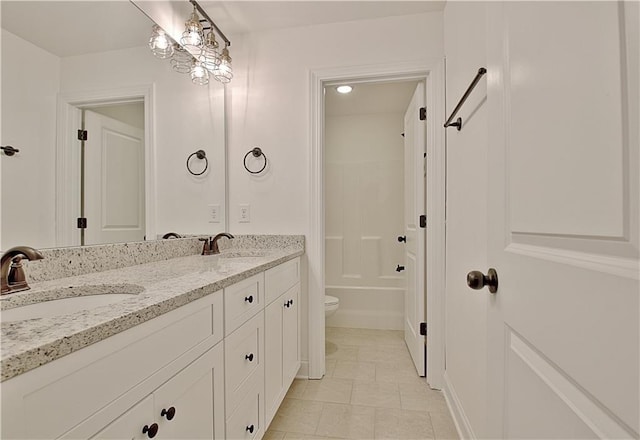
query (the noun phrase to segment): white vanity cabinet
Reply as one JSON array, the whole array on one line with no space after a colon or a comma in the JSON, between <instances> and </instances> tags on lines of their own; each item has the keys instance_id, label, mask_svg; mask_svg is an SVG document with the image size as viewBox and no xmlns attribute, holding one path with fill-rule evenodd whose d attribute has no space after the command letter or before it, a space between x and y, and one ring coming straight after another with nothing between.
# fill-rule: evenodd
<instances>
[{"instance_id":1,"label":"white vanity cabinet","mask_svg":"<svg viewBox=\"0 0 640 440\"><path fill-rule=\"evenodd\" d=\"M261 439L299 368L299 334L300 258L295 258L199 299L10 379L0 384L2 405L0 438L15 439L241 439Z\"/></svg>"},{"instance_id":2,"label":"white vanity cabinet","mask_svg":"<svg viewBox=\"0 0 640 440\"><path fill-rule=\"evenodd\" d=\"M158 425L157 438L162 438L161 428L170 433L175 429L160 413L163 405L176 406L175 426L184 426L177 414L196 414L191 410L178 412L178 403L183 407L200 406L201 402L191 402L192 399L203 399L196 387L204 381L211 381L207 405L219 401L207 416L208 423L215 424L212 431L224 439L224 402L223 349L223 294L219 291L46 364L1 383L2 415L1 438L51 439L56 438L125 438L120 435L126 431L126 438L149 438L148 432L141 436L144 426Z\"/></svg>"},{"instance_id":3,"label":"white vanity cabinet","mask_svg":"<svg viewBox=\"0 0 640 440\"><path fill-rule=\"evenodd\" d=\"M300 259L295 259L269 270L265 272L265 287L267 302L265 313L265 415L267 427L272 420L296 375L300 366L299 345L299 308L300 286Z\"/></svg>"}]
</instances>

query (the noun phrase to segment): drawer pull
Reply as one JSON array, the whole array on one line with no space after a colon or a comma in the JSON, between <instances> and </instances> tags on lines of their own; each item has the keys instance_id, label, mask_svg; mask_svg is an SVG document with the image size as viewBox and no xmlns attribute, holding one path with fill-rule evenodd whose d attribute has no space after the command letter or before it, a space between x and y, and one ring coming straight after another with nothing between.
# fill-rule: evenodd
<instances>
[{"instance_id":1,"label":"drawer pull","mask_svg":"<svg viewBox=\"0 0 640 440\"><path fill-rule=\"evenodd\" d=\"M251 295L249 296L244 298L245 301L250 303L250 305L253 301L253 296Z\"/></svg>"},{"instance_id":2,"label":"drawer pull","mask_svg":"<svg viewBox=\"0 0 640 440\"><path fill-rule=\"evenodd\" d=\"M158 431L158 427L157 423L153 423L151 426L145 425L142 430L142 433L147 435L149 438L153 438L157 435Z\"/></svg>"},{"instance_id":3,"label":"drawer pull","mask_svg":"<svg viewBox=\"0 0 640 440\"><path fill-rule=\"evenodd\" d=\"M249 360L249 362L252 362L254 358L254 357L253 353L251 353L245 356L246 361L247 360Z\"/></svg>"},{"instance_id":4,"label":"drawer pull","mask_svg":"<svg viewBox=\"0 0 640 440\"><path fill-rule=\"evenodd\" d=\"M166 419L170 421L174 418L176 410L175 411L175 407L171 406L168 410L164 409L162 409L161 413L161 417L166 417Z\"/></svg>"},{"instance_id":5,"label":"drawer pull","mask_svg":"<svg viewBox=\"0 0 640 440\"><path fill-rule=\"evenodd\" d=\"M254 431L254 425L252 425L254 424L250 425L246 427L246 431L250 432L248 433L253 433Z\"/></svg>"}]
</instances>

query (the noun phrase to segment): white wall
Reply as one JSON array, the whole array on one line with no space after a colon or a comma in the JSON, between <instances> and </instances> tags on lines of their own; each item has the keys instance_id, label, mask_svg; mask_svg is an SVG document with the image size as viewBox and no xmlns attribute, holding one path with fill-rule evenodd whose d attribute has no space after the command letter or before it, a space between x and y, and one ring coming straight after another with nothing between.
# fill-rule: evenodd
<instances>
[{"instance_id":1,"label":"white wall","mask_svg":"<svg viewBox=\"0 0 640 440\"><path fill-rule=\"evenodd\" d=\"M56 116L56 102L60 79L60 59L32 44L2 29L1 63L2 67L2 125L1 142L3 146L10 145L21 151L12 157L1 154L0 159L2 170L2 247L7 249L16 245L29 245L37 247L50 247L55 245L55 168Z\"/></svg>"},{"instance_id":2,"label":"white wall","mask_svg":"<svg viewBox=\"0 0 640 440\"><path fill-rule=\"evenodd\" d=\"M455 412L463 434L469 435L469 429L473 430L472 438L483 438L486 430L487 362L487 302L490 296L485 292L477 293L466 286L466 274L472 270L487 271L487 157L488 137L486 104L486 81L482 80L465 104L466 117L462 131L447 128L447 206L446 251L446 380L453 398L449 400L460 405ZM445 35L447 118L481 66L486 68L485 21L486 4L479 2L448 2L444 13Z\"/></svg>"},{"instance_id":3,"label":"white wall","mask_svg":"<svg viewBox=\"0 0 640 440\"><path fill-rule=\"evenodd\" d=\"M327 116L325 122L325 273L326 293L340 298L340 306L336 314L327 320L328 326L403 330L404 290L404 278L395 271L395 266L404 262L403 248L395 238L403 233L403 178L403 130L403 113L382 113Z\"/></svg>"},{"instance_id":4,"label":"white wall","mask_svg":"<svg viewBox=\"0 0 640 440\"><path fill-rule=\"evenodd\" d=\"M229 87L228 116L228 173L229 229L234 233L264 233L305 234L309 240L310 116L310 70L346 66L360 66L432 60L443 57L443 29L442 12L412 15L287 29L269 32L260 32L242 37L233 37L232 53L235 76ZM258 177L249 175L242 166L242 160L247 151L255 144L263 148L271 163L264 175ZM306 279L303 279L302 328L302 357L307 359L307 329ZM238 204L251 204L251 223L239 223Z\"/></svg>"}]
</instances>

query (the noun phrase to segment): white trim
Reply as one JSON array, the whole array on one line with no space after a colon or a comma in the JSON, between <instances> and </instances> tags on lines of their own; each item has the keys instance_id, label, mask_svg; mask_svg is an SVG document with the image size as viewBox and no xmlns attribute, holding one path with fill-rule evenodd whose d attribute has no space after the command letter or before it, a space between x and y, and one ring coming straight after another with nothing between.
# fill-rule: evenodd
<instances>
[{"instance_id":1,"label":"white trim","mask_svg":"<svg viewBox=\"0 0 640 440\"><path fill-rule=\"evenodd\" d=\"M156 238L156 190L155 121L155 107L154 102L155 84L127 87L98 91L65 92L58 95L57 141L56 146L56 246L80 245L79 236L74 225L79 209L80 190L79 179L69 178L79 172L80 160L79 149L74 147L77 141L74 135L80 127L80 108L106 103L128 102L128 101L144 99L145 141L145 236Z\"/></svg>"},{"instance_id":2,"label":"white trim","mask_svg":"<svg viewBox=\"0 0 640 440\"><path fill-rule=\"evenodd\" d=\"M443 376L443 391L446 402L453 419L458 435L460 439L475 439L477 438L465 413L462 405L448 376L446 371Z\"/></svg>"},{"instance_id":3,"label":"white trim","mask_svg":"<svg viewBox=\"0 0 640 440\"><path fill-rule=\"evenodd\" d=\"M600 439L620 439L637 437L637 433L614 416L612 416L610 411L594 398L569 379L551 363L514 332L509 332L509 347L512 353L519 357L524 363L539 380L545 383L551 391Z\"/></svg>"},{"instance_id":4,"label":"white trim","mask_svg":"<svg viewBox=\"0 0 640 440\"><path fill-rule=\"evenodd\" d=\"M325 356L324 307L324 200L323 179L324 173L323 150L324 112L323 87L337 81L373 82L418 79L427 79L428 91L427 97L428 143L433 150L432 169L428 198L433 213L430 217L429 226L433 231L429 237L427 254L432 256L431 261L427 260L428 279L432 279L427 300L427 312L433 321L429 325L429 343L427 347L428 370L427 381L435 388L442 388L445 361L444 354L444 282L445 278L444 265L445 240L444 233L445 190L444 143L444 129L441 124L444 120L444 64L442 58L418 62L342 67L310 71L310 145L310 228L307 250L309 269L308 291L309 301L309 378L318 379L324 375Z\"/></svg>"},{"instance_id":5,"label":"white trim","mask_svg":"<svg viewBox=\"0 0 640 440\"><path fill-rule=\"evenodd\" d=\"M445 63L442 59L430 72L426 85L427 107L432 113L427 115L427 176L426 211L427 215L426 244L426 269L427 313L426 318L428 325L427 348L427 380L432 388L442 389L445 370L445 327L446 257L446 147L445 137L446 131L442 124L445 119Z\"/></svg>"},{"instance_id":6,"label":"white trim","mask_svg":"<svg viewBox=\"0 0 640 440\"><path fill-rule=\"evenodd\" d=\"M516 243L511 243L505 248L505 252L509 252L549 261L565 264L594 271L610 274L634 280L640 280L640 269L637 259L627 258L613 257L554 248Z\"/></svg>"}]
</instances>

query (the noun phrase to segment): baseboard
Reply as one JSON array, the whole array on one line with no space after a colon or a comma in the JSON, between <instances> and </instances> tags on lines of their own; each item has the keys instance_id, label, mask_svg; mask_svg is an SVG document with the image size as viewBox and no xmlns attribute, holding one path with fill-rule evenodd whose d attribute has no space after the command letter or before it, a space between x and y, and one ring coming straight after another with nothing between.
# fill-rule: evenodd
<instances>
[{"instance_id":1,"label":"baseboard","mask_svg":"<svg viewBox=\"0 0 640 440\"><path fill-rule=\"evenodd\" d=\"M338 286L325 286L325 294L336 297L340 300L338 309L334 315L326 319L326 326L332 327L361 328L387 330L404 330L404 289L398 288L381 288Z\"/></svg>"},{"instance_id":2,"label":"baseboard","mask_svg":"<svg viewBox=\"0 0 640 440\"><path fill-rule=\"evenodd\" d=\"M297 379L309 379L309 362L305 360L304 359L301 363L300 367L295 377Z\"/></svg>"},{"instance_id":3,"label":"baseboard","mask_svg":"<svg viewBox=\"0 0 640 440\"><path fill-rule=\"evenodd\" d=\"M383 312L368 310L339 310L335 314L326 320L326 327L357 328L387 330L404 330L404 323L403 314L391 311Z\"/></svg>"},{"instance_id":4,"label":"baseboard","mask_svg":"<svg viewBox=\"0 0 640 440\"><path fill-rule=\"evenodd\" d=\"M460 439L477 439L477 438L471 426L453 386L449 380L446 370L443 376L444 382L443 393L453 419Z\"/></svg>"}]
</instances>

